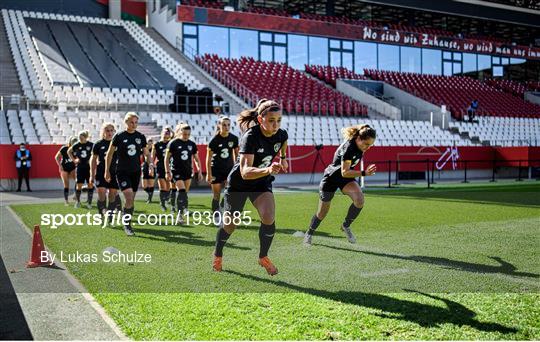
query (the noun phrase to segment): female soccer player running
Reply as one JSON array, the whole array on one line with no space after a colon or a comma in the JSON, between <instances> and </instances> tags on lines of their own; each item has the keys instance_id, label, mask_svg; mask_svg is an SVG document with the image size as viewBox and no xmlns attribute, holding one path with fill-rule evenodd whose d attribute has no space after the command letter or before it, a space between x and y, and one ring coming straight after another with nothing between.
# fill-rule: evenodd
<instances>
[{"instance_id":1,"label":"female soccer player running","mask_svg":"<svg viewBox=\"0 0 540 342\"><path fill-rule=\"evenodd\" d=\"M229 117L225 116L220 116L218 122L216 135L212 138L207 147L206 166L207 171L206 180L211 186L213 194L212 205L212 210L214 213L219 210L219 202L222 188L226 185L227 177L233 166L238 154L238 137L230 133L231 125L231 121Z\"/></svg>"},{"instance_id":2,"label":"female soccer player running","mask_svg":"<svg viewBox=\"0 0 540 342\"><path fill-rule=\"evenodd\" d=\"M272 189L273 176L281 171L287 173L288 165L286 158L287 142L288 136L286 131L280 128L282 115L281 108L275 101L264 100L254 109L243 111L238 118L239 125L244 129L254 122L257 123L245 131L241 138L239 151L240 157L229 174L226 188L224 194L224 205L223 224L217 234L213 262L213 270L222 271L222 258L224 246L236 227L233 218L238 217L243 208L248 197L257 210L261 221L259 232L260 247L259 256L259 264L266 269L268 274L274 275L279 272L267 256L275 233L275 204ZM281 162L272 162L279 153Z\"/></svg>"},{"instance_id":3,"label":"female soccer player running","mask_svg":"<svg viewBox=\"0 0 540 342\"><path fill-rule=\"evenodd\" d=\"M144 190L147 194L147 199L146 203L151 203L154 191L155 175L150 175L149 168L147 163L143 163L142 170L142 186ZM147 139L147 147L151 155L153 155L154 146L153 139ZM153 164L154 159L151 158Z\"/></svg>"},{"instance_id":4,"label":"female soccer player running","mask_svg":"<svg viewBox=\"0 0 540 342\"><path fill-rule=\"evenodd\" d=\"M60 176L62 180L64 187L64 192L65 206L69 205L68 197L69 195L69 185L70 179L75 179L75 169L76 167L72 160L68 154L68 149L77 142L77 138L72 136L73 137L69 137L65 145L61 147L55 156L55 160L59 168Z\"/></svg>"},{"instance_id":5,"label":"female soccer player running","mask_svg":"<svg viewBox=\"0 0 540 342\"><path fill-rule=\"evenodd\" d=\"M74 162L76 166L76 198L75 209L80 207L80 198L82 191L82 187L86 181L87 186L87 208L91 210L91 205L94 189L93 184L90 180L90 166L89 162L93 145L93 142L88 141L89 133L87 130L79 131L79 141L68 149L68 155Z\"/></svg>"},{"instance_id":6,"label":"female soccer player running","mask_svg":"<svg viewBox=\"0 0 540 342\"><path fill-rule=\"evenodd\" d=\"M104 123L101 128L101 139L95 143L92 150L91 165L91 181L96 184L98 197L97 204L98 212L103 215L106 209L111 212L116 208L117 202L116 196L117 196L119 187L115 177L111 177L111 181L109 182L105 180L105 162L106 155L113 137L116 132L114 125L111 123ZM115 174L116 162L116 153L114 153L110 172ZM108 199L108 206L107 203L107 197Z\"/></svg>"},{"instance_id":7,"label":"female soccer player running","mask_svg":"<svg viewBox=\"0 0 540 342\"><path fill-rule=\"evenodd\" d=\"M111 167L114 153L117 152L116 171L116 178L125 199L125 204L123 209L123 213L125 221L124 230L126 235L130 236L134 235L133 229L131 225L131 220L134 210L134 198L139 186L141 175L140 159L142 154L144 157L144 162L149 163L149 172L153 175L153 165L150 160L150 155L148 150L145 136L136 130L139 118L137 114L133 112L127 112L124 119L126 130L114 135L106 155L105 178L106 182L111 182Z\"/></svg>"},{"instance_id":8,"label":"female soccer player running","mask_svg":"<svg viewBox=\"0 0 540 342\"><path fill-rule=\"evenodd\" d=\"M196 143L190 140L191 128L187 123L182 122L176 127L175 138L171 140L167 146L165 154L165 160L164 164L166 173L166 179L174 181L177 192L177 210L180 212L179 225L184 223L182 216L188 207L188 194L190 187L193 174L193 160L197 169L198 179L199 182L203 180L201 166Z\"/></svg>"},{"instance_id":9,"label":"female soccer player running","mask_svg":"<svg viewBox=\"0 0 540 342\"><path fill-rule=\"evenodd\" d=\"M309 228L304 237L304 244L311 247L313 234L321 222L326 216L329 210L331 202L338 188L345 194L349 196L352 201L341 227L350 243L356 243L356 239L350 228L352 223L360 213L364 205L364 196L356 178L360 176L370 176L374 174L376 170L376 166L372 163L366 170L358 171L352 169L360 162L365 152L374 144L376 137L376 131L368 125L359 125L344 128L342 131L345 140L336 151L334 157L333 162L326 168L319 187L319 192L320 198L317 212L312 218Z\"/></svg>"},{"instance_id":10,"label":"female soccer player running","mask_svg":"<svg viewBox=\"0 0 540 342\"><path fill-rule=\"evenodd\" d=\"M170 140L173 135L172 129L167 126L162 129L160 141L156 142L152 151L151 156L151 160L156 163L156 167L155 167L158 180L158 185L160 192L160 207L162 211L167 211L166 204L170 194L170 182L166 180L166 175L164 163L165 158L165 154L166 148Z\"/></svg>"}]
</instances>

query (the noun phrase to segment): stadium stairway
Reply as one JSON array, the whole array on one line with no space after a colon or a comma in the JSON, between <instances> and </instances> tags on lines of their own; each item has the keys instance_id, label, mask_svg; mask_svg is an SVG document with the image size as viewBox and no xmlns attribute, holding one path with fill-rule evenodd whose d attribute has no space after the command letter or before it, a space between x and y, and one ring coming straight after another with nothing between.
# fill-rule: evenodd
<instances>
[{"instance_id":1,"label":"stadium stairway","mask_svg":"<svg viewBox=\"0 0 540 342\"><path fill-rule=\"evenodd\" d=\"M22 94L22 89L16 72L15 65L8 43L8 41L4 24L4 20L2 16L0 16L0 96L3 96L15 94Z\"/></svg>"},{"instance_id":2,"label":"stadium stairway","mask_svg":"<svg viewBox=\"0 0 540 342\"><path fill-rule=\"evenodd\" d=\"M156 137L160 137L160 131L155 122L149 122L145 123L140 123L138 126L137 130L148 138L148 137L152 137L154 140L154 142L157 142Z\"/></svg>"},{"instance_id":3,"label":"stadium stairway","mask_svg":"<svg viewBox=\"0 0 540 342\"><path fill-rule=\"evenodd\" d=\"M198 79L202 81L202 83L209 86L213 94L219 94L224 100L224 102L228 102L230 106L230 115L235 115L249 106L229 91L228 89L199 68L196 64L192 62L182 53L171 45L156 31L152 28L143 28L144 31L172 57L177 62L183 67L188 70Z\"/></svg>"}]
</instances>

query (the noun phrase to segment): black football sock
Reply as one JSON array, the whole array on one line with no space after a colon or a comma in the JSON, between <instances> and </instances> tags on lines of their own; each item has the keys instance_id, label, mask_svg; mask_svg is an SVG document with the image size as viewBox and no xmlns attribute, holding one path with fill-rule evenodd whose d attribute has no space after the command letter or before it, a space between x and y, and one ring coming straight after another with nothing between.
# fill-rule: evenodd
<instances>
[{"instance_id":1,"label":"black football sock","mask_svg":"<svg viewBox=\"0 0 540 342\"><path fill-rule=\"evenodd\" d=\"M117 211L122 211L122 202L121 198L119 194L117 194L115 198L115 200L114 204Z\"/></svg>"},{"instance_id":2,"label":"black football sock","mask_svg":"<svg viewBox=\"0 0 540 342\"><path fill-rule=\"evenodd\" d=\"M219 200L213 199L212 200L212 212L215 212L219 210Z\"/></svg>"},{"instance_id":3,"label":"black football sock","mask_svg":"<svg viewBox=\"0 0 540 342\"><path fill-rule=\"evenodd\" d=\"M223 255L223 249L225 245L231 234L227 233L224 229L225 228L220 228L217 233L216 238L216 243L215 248L214 255L218 257L222 257Z\"/></svg>"},{"instance_id":4,"label":"black football sock","mask_svg":"<svg viewBox=\"0 0 540 342\"><path fill-rule=\"evenodd\" d=\"M87 203L90 204L92 203L94 188L90 188L92 189L88 189L87 196Z\"/></svg>"},{"instance_id":5,"label":"black football sock","mask_svg":"<svg viewBox=\"0 0 540 342\"><path fill-rule=\"evenodd\" d=\"M161 205L165 206L165 202L167 197L167 195L166 195L168 192L162 190L161 189L159 193L160 201Z\"/></svg>"},{"instance_id":6,"label":"black football sock","mask_svg":"<svg viewBox=\"0 0 540 342\"><path fill-rule=\"evenodd\" d=\"M182 189L178 191L177 196L177 207L178 211L183 211L183 209L187 208L187 194L185 189Z\"/></svg>"},{"instance_id":7,"label":"black football sock","mask_svg":"<svg viewBox=\"0 0 540 342\"><path fill-rule=\"evenodd\" d=\"M173 207L177 206L175 205L177 200L177 191L176 189L172 189L170 192L170 205Z\"/></svg>"},{"instance_id":8,"label":"black football sock","mask_svg":"<svg viewBox=\"0 0 540 342\"><path fill-rule=\"evenodd\" d=\"M259 258L267 257L269 249L271 245L276 231L275 222L269 225L268 225L261 223L261 225L259 231L260 249Z\"/></svg>"},{"instance_id":9,"label":"black football sock","mask_svg":"<svg viewBox=\"0 0 540 342\"><path fill-rule=\"evenodd\" d=\"M69 192L69 188L64 188L64 198L67 202L68 200Z\"/></svg>"},{"instance_id":10,"label":"black football sock","mask_svg":"<svg viewBox=\"0 0 540 342\"><path fill-rule=\"evenodd\" d=\"M106 205L106 200L101 201L100 199L99 201L99 197L97 201L97 206L98 212L99 214L103 214L103 210L105 209Z\"/></svg>"},{"instance_id":11,"label":"black football sock","mask_svg":"<svg viewBox=\"0 0 540 342\"><path fill-rule=\"evenodd\" d=\"M154 187L148 187L148 198L149 202L151 202L153 198L154 191Z\"/></svg>"},{"instance_id":12,"label":"black football sock","mask_svg":"<svg viewBox=\"0 0 540 342\"><path fill-rule=\"evenodd\" d=\"M357 218L360 213L362 209L355 206L353 205L355 204L351 204L348 210L348 212L343 224L344 227L350 227L350 226L355 219Z\"/></svg>"},{"instance_id":13,"label":"black football sock","mask_svg":"<svg viewBox=\"0 0 540 342\"><path fill-rule=\"evenodd\" d=\"M128 223L125 225L131 227L131 223L133 216L134 208L128 208L124 207L123 212L123 216L130 215L130 218L128 219L122 220Z\"/></svg>"},{"instance_id":14,"label":"black football sock","mask_svg":"<svg viewBox=\"0 0 540 342\"><path fill-rule=\"evenodd\" d=\"M75 191L76 197L76 201L79 202L80 202L80 199L82 191L81 190L77 190Z\"/></svg>"},{"instance_id":15,"label":"black football sock","mask_svg":"<svg viewBox=\"0 0 540 342\"><path fill-rule=\"evenodd\" d=\"M316 214L312 217L308 232L309 235L313 235L315 231L319 226L322 220L319 219Z\"/></svg>"}]
</instances>

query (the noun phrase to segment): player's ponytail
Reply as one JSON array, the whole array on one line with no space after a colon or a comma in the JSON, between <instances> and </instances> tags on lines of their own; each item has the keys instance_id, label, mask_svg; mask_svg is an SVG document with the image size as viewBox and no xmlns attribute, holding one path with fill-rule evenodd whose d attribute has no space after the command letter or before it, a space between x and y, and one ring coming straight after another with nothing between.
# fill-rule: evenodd
<instances>
[{"instance_id":1,"label":"player's ponytail","mask_svg":"<svg viewBox=\"0 0 540 342\"><path fill-rule=\"evenodd\" d=\"M66 144L69 148L70 147L77 143L78 142L78 138L74 136L70 136L67 141Z\"/></svg>"},{"instance_id":2,"label":"player's ponytail","mask_svg":"<svg viewBox=\"0 0 540 342\"><path fill-rule=\"evenodd\" d=\"M269 112L279 111L280 107L278 103L272 100L268 100L263 98L264 99L259 100L257 104L254 108L245 110L240 113L237 119L237 122L242 131L245 131L257 123L258 116L265 116Z\"/></svg>"},{"instance_id":3,"label":"player's ponytail","mask_svg":"<svg viewBox=\"0 0 540 342\"><path fill-rule=\"evenodd\" d=\"M342 131L343 136L345 140L351 140L357 138L355 137L360 137L361 140L365 140L369 138L371 138L375 139L376 137L376 132L373 128L366 124L362 124L364 125L357 125L343 128Z\"/></svg>"}]
</instances>

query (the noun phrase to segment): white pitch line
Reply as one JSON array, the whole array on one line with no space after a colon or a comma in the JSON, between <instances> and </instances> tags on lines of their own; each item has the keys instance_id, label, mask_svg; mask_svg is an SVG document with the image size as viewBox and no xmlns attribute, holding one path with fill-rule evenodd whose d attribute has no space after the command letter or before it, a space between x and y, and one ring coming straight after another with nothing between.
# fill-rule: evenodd
<instances>
[{"instance_id":1,"label":"white pitch line","mask_svg":"<svg viewBox=\"0 0 540 342\"><path fill-rule=\"evenodd\" d=\"M61 272L66 276L68 280L79 292L87 301L90 305L119 338L119 340L125 341L129 339L121 330L113 319L108 315L104 309L96 300L74 276L70 273L65 265L58 261L54 261L56 265L62 268ZM11 213L14 218L19 224L21 226L25 228L24 230L32 237L33 233L30 228L26 226L26 225L13 210L10 206L6 206L7 210ZM44 248L47 250L51 250L45 245Z\"/></svg>"}]
</instances>

